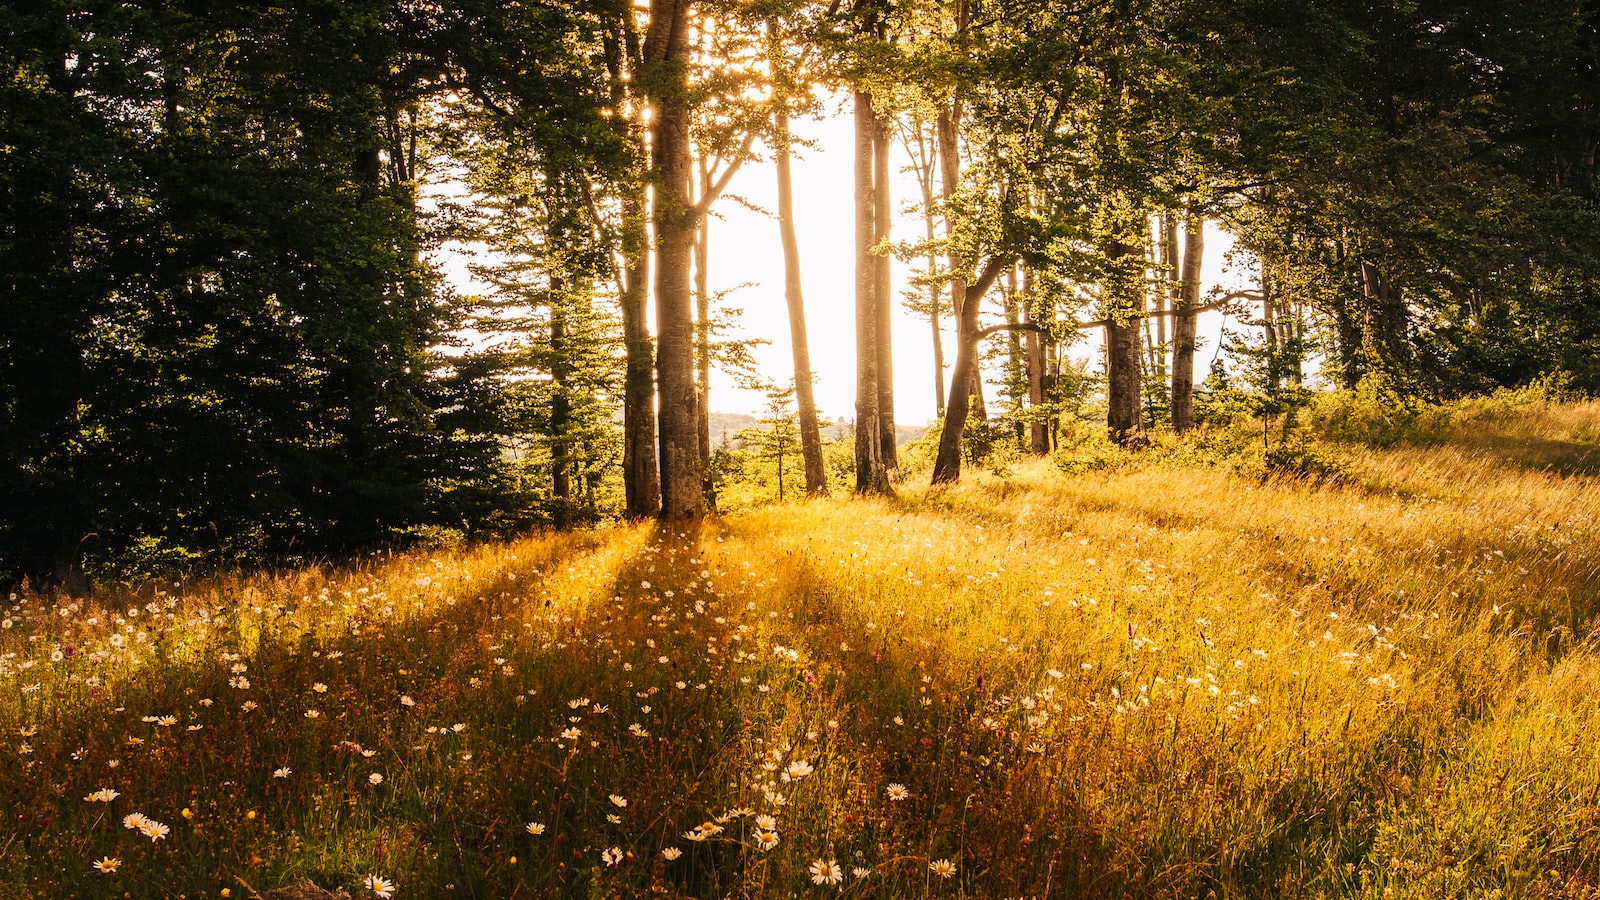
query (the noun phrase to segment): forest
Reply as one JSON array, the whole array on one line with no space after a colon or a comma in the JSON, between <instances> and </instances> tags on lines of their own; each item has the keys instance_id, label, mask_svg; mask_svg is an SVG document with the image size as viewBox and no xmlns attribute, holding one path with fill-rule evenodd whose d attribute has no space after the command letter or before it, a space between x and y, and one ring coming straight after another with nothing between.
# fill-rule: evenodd
<instances>
[{"instance_id":1,"label":"forest","mask_svg":"<svg viewBox=\"0 0 1600 900\"><path fill-rule=\"evenodd\" d=\"M708 431L710 367L741 368L773 397L770 420L741 446L785 462L788 493L887 493L906 478L946 483L993 452L1049 455L1093 420L1125 448L1246 409L1289 426L1311 388L1357 391L1399 410L1538 383L1580 395L1600 389L1600 211L1596 206L1600 29L1594 5L1568 0L1433 3L978 0L503 3L358 0L280 4L38 1L1 10L0 248L7 313L0 321L0 581L81 588L233 566L288 563L442 539L474 539L617 518L695 519L713 506L726 464ZM855 190L839 220L854 223L856 400L847 431L824 444L816 418L793 207L791 122L830 114L852 118ZM793 369L758 374L708 300L706 224L736 170L770 166L777 187ZM928 319L940 359L939 422L903 468L894 417L893 348L889 314L899 301ZM1225 227L1259 272L1251 289L1203 296L1198 278L1206 222ZM1196 372L1196 311L1228 307L1249 325L1223 368ZM431 254L451 241L480 247L481 294L453 290ZM914 150L920 197L891 197L890 145ZM892 205L910 201L926 229L889 236ZM1094 365L1075 364L1065 349L1092 331L1105 345ZM911 271L917 297L892 297L892 266Z\"/></svg>"},{"instance_id":2,"label":"forest","mask_svg":"<svg viewBox=\"0 0 1600 900\"><path fill-rule=\"evenodd\" d=\"M439 898L1270 898L1596 900L1600 884L1600 4L1592 0L535 0L5 0L0 23L0 898L328 900ZM759 348L716 273L743 246L714 233L736 207L768 225L788 331ZM849 161L848 190L821 188L805 166L829 152ZM853 409L819 409L817 386L852 382ZM931 380L893 377L912 349L932 351ZM849 234L849 253L818 254L818 227ZM726 384L764 399L758 415L739 417ZM815 290L826 270L848 270L848 297ZM801 227L812 201L834 204L833 225ZM1241 281L1209 279L1225 251ZM934 421L917 403L937 383Z\"/></svg>"}]
</instances>

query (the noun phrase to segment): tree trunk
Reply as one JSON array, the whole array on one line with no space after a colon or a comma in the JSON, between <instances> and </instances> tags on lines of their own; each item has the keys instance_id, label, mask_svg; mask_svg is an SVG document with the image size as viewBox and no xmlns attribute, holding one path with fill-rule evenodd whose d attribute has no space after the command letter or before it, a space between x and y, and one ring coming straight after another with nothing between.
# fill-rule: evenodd
<instances>
[{"instance_id":1,"label":"tree trunk","mask_svg":"<svg viewBox=\"0 0 1600 900\"><path fill-rule=\"evenodd\" d=\"M657 357L657 373L660 408L659 437L660 455L661 517L670 520L697 518L704 512L695 383L694 344L690 266L697 216L684 193L690 181L690 154L687 100L687 23L690 0L651 0L650 27L646 43L643 83L648 86L653 104L652 141L652 179L655 195Z\"/></svg>"},{"instance_id":2,"label":"tree trunk","mask_svg":"<svg viewBox=\"0 0 1600 900\"><path fill-rule=\"evenodd\" d=\"M1036 455L1046 455L1050 452L1048 425L1045 418L1045 354L1041 334L1036 330L1026 330L1024 337L1026 353L1027 387L1030 412L1029 421L1029 451ZM1031 267L1025 267L1023 277L1023 301L1020 305L1024 322L1037 326L1034 314L1034 276Z\"/></svg>"},{"instance_id":3,"label":"tree trunk","mask_svg":"<svg viewBox=\"0 0 1600 900\"><path fill-rule=\"evenodd\" d=\"M1185 220L1185 241L1179 291L1174 307L1173 338L1173 362L1171 378L1172 417L1174 430L1181 435L1195 427L1193 400L1194 366L1196 350L1197 316L1195 309L1199 304L1204 246L1204 218L1191 209ZM1167 241L1176 247L1175 222L1169 225Z\"/></svg>"},{"instance_id":4,"label":"tree trunk","mask_svg":"<svg viewBox=\"0 0 1600 900\"><path fill-rule=\"evenodd\" d=\"M1023 340L1019 326L1022 320L1022 298L1018 288L1017 268L1013 266L1006 271L1006 287L1002 292L1006 322L1009 327L1006 335L1008 391L1013 412L1013 428L1015 444L1022 447L1026 434L1024 415L1025 401L1028 395L1027 386L1027 366L1023 351Z\"/></svg>"},{"instance_id":5,"label":"tree trunk","mask_svg":"<svg viewBox=\"0 0 1600 900\"><path fill-rule=\"evenodd\" d=\"M624 196L622 209L623 229L624 283L620 302L623 324L626 360L624 395L624 444L623 461L626 514L630 519L655 516L659 510L660 491L655 444L655 415L652 343L647 324L646 307L650 272L647 229L646 188L642 185Z\"/></svg>"},{"instance_id":6,"label":"tree trunk","mask_svg":"<svg viewBox=\"0 0 1600 900\"><path fill-rule=\"evenodd\" d=\"M709 383L711 356L709 273L709 217L701 217L696 232L693 257L694 261L695 339L697 429L702 473L705 479L702 489L709 509L716 510L716 489L710 478L711 438L709 428ZM705 184L710 179L703 159L700 167L701 183Z\"/></svg>"},{"instance_id":7,"label":"tree trunk","mask_svg":"<svg viewBox=\"0 0 1600 900\"><path fill-rule=\"evenodd\" d=\"M807 494L824 496L828 491L815 403L803 297L798 243L794 220L788 119L787 111L780 101L775 116L775 158L777 174L778 217L785 272L785 296L790 326L796 396Z\"/></svg>"},{"instance_id":8,"label":"tree trunk","mask_svg":"<svg viewBox=\"0 0 1600 900\"><path fill-rule=\"evenodd\" d=\"M962 435L969 415L972 395L960 386L972 383L972 373L976 370L979 345L979 320L978 313L983 295L1012 260L997 257L990 260L977 282L967 288L959 306L962 312L957 321L957 353L952 373L948 407L942 425L937 455L931 480L933 484L953 483L960 477Z\"/></svg>"},{"instance_id":9,"label":"tree trunk","mask_svg":"<svg viewBox=\"0 0 1600 900\"><path fill-rule=\"evenodd\" d=\"M1124 446L1137 445L1145 439L1141 403L1141 333L1144 293L1143 286L1121 269L1124 260L1139 250L1120 239L1113 239L1108 246L1107 257L1114 267L1105 286L1110 295L1105 328L1107 376L1108 432L1114 442Z\"/></svg>"},{"instance_id":10,"label":"tree trunk","mask_svg":"<svg viewBox=\"0 0 1600 900\"><path fill-rule=\"evenodd\" d=\"M564 278L552 274L549 287L550 338L552 390L550 420L552 479L552 524L560 530L571 526L572 495L570 472L570 434L571 405L568 393L571 371L566 342L567 315Z\"/></svg>"},{"instance_id":11,"label":"tree trunk","mask_svg":"<svg viewBox=\"0 0 1600 900\"><path fill-rule=\"evenodd\" d=\"M879 445L884 468L892 476L897 470L897 435L894 413L892 346L892 317L894 306L892 287L892 255L887 251L892 221L889 156L890 141L886 123L874 114L873 119L873 199L874 245L884 251L873 257L874 271L875 338L877 362L876 380L878 397Z\"/></svg>"},{"instance_id":12,"label":"tree trunk","mask_svg":"<svg viewBox=\"0 0 1600 900\"><path fill-rule=\"evenodd\" d=\"M1157 293L1156 311L1171 310L1172 296L1171 285L1177 280L1174 276L1174 269L1177 264L1176 253L1176 219L1168 212L1161 212L1157 222L1158 231L1157 240L1160 275L1156 282L1162 286ZM1171 350L1168 316L1158 315L1155 319L1157 352L1154 372L1164 381L1169 379L1168 362Z\"/></svg>"},{"instance_id":13,"label":"tree trunk","mask_svg":"<svg viewBox=\"0 0 1600 900\"><path fill-rule=\"evenodd\" d=\"M876 273L876 263L871 251L876 238L874 186L874 150L876 123L869 94L857 91L854 96L855 144L855 188L857 371L856 427L855 432L856 490L862 493L887 493L890 489L882 454L879 416Z\"/></svg>"}]
</instances>

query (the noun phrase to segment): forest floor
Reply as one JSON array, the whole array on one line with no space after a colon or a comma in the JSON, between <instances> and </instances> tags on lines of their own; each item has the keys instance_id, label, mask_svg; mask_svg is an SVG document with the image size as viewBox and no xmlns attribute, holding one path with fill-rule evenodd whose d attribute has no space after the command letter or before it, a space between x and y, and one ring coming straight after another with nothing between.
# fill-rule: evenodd
<instances>
[{"instance_id":1,"label":"forest floor","mask_svg":"<svg viewBox=\"0 0 1600 900\"><path fill-rule=\"evenodd\" d=\"M1224 461L1183 461L1167 453L1023 463L940 492L906 485L896 500L827 499L768 506L684 528L629 525L102 597L12 597L0 633L0 898L246 897L304 879L360 897L1484 897L1600 897L1600 455L1600 404L1485 412L1425 442L1329 446L1337 477L1269 477Z\"/></svg>"}]
</instances>

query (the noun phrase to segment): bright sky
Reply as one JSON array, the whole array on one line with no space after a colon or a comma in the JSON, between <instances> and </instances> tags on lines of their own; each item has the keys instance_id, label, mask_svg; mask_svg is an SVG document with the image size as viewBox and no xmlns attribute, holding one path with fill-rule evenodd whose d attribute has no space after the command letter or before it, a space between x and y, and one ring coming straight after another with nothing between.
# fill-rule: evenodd
<instances>
[{"instance_id":1,"label":"bright sky","mask_svg":"<svg viewBox=\"0 0 1600 900\"><path fill-rule=\"evenodd\" d=\"M825 419L854 418L855 371L854 300L853 126L850 116L841 113L820 121L798 120L791 124L796 137L815 142L815 148L796 147L792 170L808 332L819 415ZM793 374L787 314L783 293L783 266L777 222L725 196L714 208L710 235L709 286L712 294L749 283L726 298L726 305L743 309L743 336L763 338L771 342L754 350L767 378L785 384ZM931 334L927 321L906 311L899 301L911 271L897 261L894 265L893 355L897 421L908 426L932 422L936 412ZM776 213L776 175L771 161L747 161L731 182L727 192ZM1208 225L1203 292L1220 283L1232 289L1249 286L1247 272L1224 272L1224 258L1232 243L1230 235ZM713 371L710 407L715 412L760 414L766 401L760 393L738 390L727 376ZM895 186L893 201L896 212L891 238L897 242L925 232L919 212L907 208L908 201L921 198L913 175L904 172ZM1221 312L1207 312L1200 315L1199 333L1203 346L1197 358L1197 377L1204 379L1224 321ZM461 257L447 252L436 256L448 280L464 291L480 292L486 287L472 283ZM1071 349L1074 357L1094 356L1093 369L1099 369L1100 331L1095 329ZM953 323L944 320L945 384L954 358ZM898 171L911 162L896 141L893 168ZM997 313L985 316L986 323L999 319Z\"/></svg>"},{"instance_id":2,"label":"bright sky","mask_svg":"<svg viewBox=\"0 0 1600 900\"><path fill-rule=\"evenodd\" d=\"M820 121L794 121L795 134L815 142L814 149L798 149L793 166L796 218L818 414L827 419L855 417L853 123L847 114ZM772 341L756 351L764 370L774 381L785 382L793 373L783 289L783 266L777 222L727 198L718 203L710 235L709 282L712 293L748 282L755 284L729 296L728 305L743 308L746 333ZM899 424L929 423L936 415L931 332L927 320L906 311L899 300L912 272L897 261L894 266L896 309L893 325L895 404ZM728 190L769 211L776 209L776 176L771 162L749 162L735 175ZM904 173L895 186L892 241L912 239L925 232L920 213L906 207L921 196L913 174ZM1244 275L1223 271L1224 258L1233 243L1229 235L1212 226L1207 229L1203 292L1220 283L1242 288ZM714 411L757 413L764 408L762 396L737 390L727 378L713 373L710 405ZM1204 343L1197 359L1198 378L1204 379L1224 321L1221 312L1207 312L1200 315L1199 333ZM954 354L953 325L946 316L944 337L946 390ZM1100 352L1099 328L1071 349L1079 358ZM911 164L895 141L894 171ZM997 311L985 317L986 323L1001 320Z\"/></svg>"}]
</instances>

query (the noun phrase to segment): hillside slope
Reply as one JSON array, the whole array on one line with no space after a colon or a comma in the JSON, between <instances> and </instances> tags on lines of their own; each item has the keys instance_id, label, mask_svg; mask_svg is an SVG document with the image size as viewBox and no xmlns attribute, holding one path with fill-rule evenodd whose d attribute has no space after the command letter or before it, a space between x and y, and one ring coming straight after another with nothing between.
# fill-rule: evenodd
<instances>
[{"instance_id":1,"label":"hillside slope","mask_svg":"<svg viewBox=\"0 0 1600 900\"><path fill-rule=\"evenodd\" d=\"M1328 487L1145 459L1070 477L1044 462L937 493L908 488L898 501L833 500L773 506L680 531L624 525L449 553L402 555L353 567L198 583L134 600L16 598L0 631L0 702L6 781L0 897L245 896L303 878L370 898L394 881L400 897L1134 896L1591 897L1600 887L1600 663L1594 633L1600 586L1600 493L1593 476L1548 470L1531 450L1463 440L1432 447L1348 452L1350 478ZM1543 430L1565 459L1594 438Z\"/></svg>"}]
</instances>

